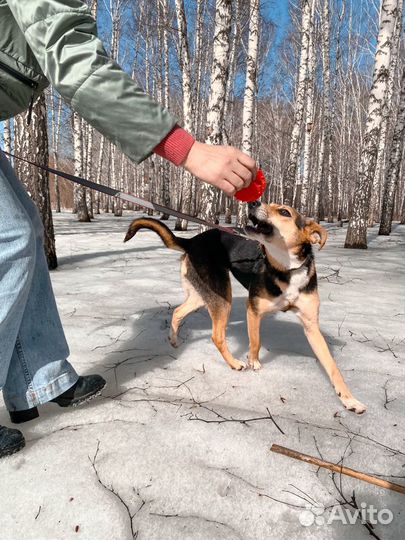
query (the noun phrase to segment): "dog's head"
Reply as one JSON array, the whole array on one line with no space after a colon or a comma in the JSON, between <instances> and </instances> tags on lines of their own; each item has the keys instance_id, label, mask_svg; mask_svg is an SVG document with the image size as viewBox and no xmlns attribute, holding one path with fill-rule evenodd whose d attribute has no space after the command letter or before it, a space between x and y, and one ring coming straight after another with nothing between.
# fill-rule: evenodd
<instances>
[{"instance_id":1,"label":"dog's head","mask_svg":"<svg viewBox=\"0 0 405 540\"><path fill-rule=\"evenodd\" d=\"M271 204L264 204L257 201L249 204L249 218L253 226L246 226L246 234L262 244L268 253L284 268L291 269L300 266L303 254L308 251L302 248L318 243L321 250L327 239L327 231L314 221L303 217L293 208L285 205Z\"/></svg>"}]
</instances>

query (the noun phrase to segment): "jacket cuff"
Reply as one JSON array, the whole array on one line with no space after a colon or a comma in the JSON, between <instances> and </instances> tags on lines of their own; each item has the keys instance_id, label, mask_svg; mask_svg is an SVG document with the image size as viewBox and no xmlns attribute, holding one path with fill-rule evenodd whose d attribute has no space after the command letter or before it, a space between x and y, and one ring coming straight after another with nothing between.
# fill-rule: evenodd
<instances>
[{"instance_id":1,"label":"jacket cuff","mask_svg":"<svg viewBox=\"0 0 405 540\"><path fill-rule=\"evenodd\" d=\"M182 164L186 159L189 152L195 141L192 135L178 125L176 125L154 149L154 153L178 166Z\"/></svg>"}]
</instances>

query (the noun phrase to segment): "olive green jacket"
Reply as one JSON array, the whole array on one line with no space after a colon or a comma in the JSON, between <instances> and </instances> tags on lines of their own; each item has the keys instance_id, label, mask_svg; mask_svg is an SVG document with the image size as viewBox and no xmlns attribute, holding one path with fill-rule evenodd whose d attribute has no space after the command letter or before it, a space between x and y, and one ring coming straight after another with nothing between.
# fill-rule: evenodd
<instances>
[{"instance_id":1,"label":"olive green jacket","mask_svg":"<svg viewBox=\"0 0 405 540\"><path fill-rule=\"evenodd\" d=\"M50 83L81 116L133 160L138 163L145 159L177 122L167 111L150 99L120 67L109 58L97 34L96 24L85 4L78 0L0 0L0 120L5 120L27 109L31 103Z\"/></svg>"}]
</instances>

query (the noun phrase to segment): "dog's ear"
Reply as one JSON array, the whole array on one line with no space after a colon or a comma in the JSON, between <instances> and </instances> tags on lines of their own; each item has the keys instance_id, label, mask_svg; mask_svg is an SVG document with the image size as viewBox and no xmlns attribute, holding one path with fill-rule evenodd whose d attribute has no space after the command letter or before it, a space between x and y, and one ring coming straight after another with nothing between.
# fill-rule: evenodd
<instances>
[{"instance_id":1,"label":"dog's ear","mask_svg":"<svg viewBox=\"0 0 405 540\"><path fill-rule=\"evenodd\" d=\"M307 219L304 229L306 234L307 238L311 244L319 243L320 245L319 249L322 249L325 244L327 240L328 236L326 229L321 226L313 220Z\"/></svg>"}]
</instances>

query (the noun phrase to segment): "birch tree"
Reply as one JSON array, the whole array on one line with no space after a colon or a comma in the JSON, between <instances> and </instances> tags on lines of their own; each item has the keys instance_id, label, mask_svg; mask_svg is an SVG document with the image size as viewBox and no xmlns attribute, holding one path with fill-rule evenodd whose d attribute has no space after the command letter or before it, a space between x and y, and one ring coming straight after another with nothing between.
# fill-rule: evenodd
<instances>
[{"instance_id":1,"label":"birch tree","mask_svg":"<svg viewBox=\"0 0 405 540\"><path fill-rule=\"evenodd\" d=\"M176 12L178 40L178 53L181 72L182 90L183 125L186 130L192 133L193 129L192 83L190 51L189 47L187 22L185 13L184 0L175 0ZM185 213L190 213L191 209L192 185L192 178L191 174L183 169L181 172L181 184L179 198L179 206L181 211ZM175 230L187 230L187 222L184 220L177 220Z\"/></svg>"},{"instance_id":2,"label":"birch tree","mask_svg":"<svg viewBox=\"0 0 405 540\"><path fill-rule=\"evenodd\" d=\"M47 125L47 114L45 94L43 93L35 102L32 108L31 119L29 125L27 121L29 113L25 112L14 118L15 138L15 154L43 166L48 166L49 162L48 134ZM40 168L15 160L16 173L25 186L28 193L38 208L44 228L44 248L49 268L53 269L57 267L57 262L49 186L49 174Z\"/></svg>"},{"instance_id":3,"label":"birch tree","mask_svg":"<svg viewBox=\"0 0 405 540\"><path fill-rule=\"evenodd\" d=\"M304 145L303 168L302 181L299 200L299 207L301 212L306 214L308 205L308 194L311 166L311 148L313 128L314 99L315 67L316 67L315 52L315 14L316 0L313 0L311 12L309 33L308 54L308 70L306 96Z\"/></svg>"},{"instance_id":4,"label":"birch tree","mask_svg":"<svg viewBox=\"0 0 405 540\"><path fill-rule=\"evenodd\" d=\"M253 153L253 132L254 118L255 102L257 90L257 66L258 54L259 32L260 4L259 0L250 0L248 49L246 63L246 79L243 106L242 121L242 150L251 157ZM247 205L242 203L238 203L237 225L242 226L246 225L248 219L247 210Z\"/></svg>"},{"instance_id":5,"label":"birch tree","mask_svg":"<svg viewBox=\"0 0 405 540\"><path fill-rule=\"evenodd\" d=\"M292 128L290 147L289 160L285 176L284 185L284 203L288 205L292 205L293 201L294 188L296 180L300 141L305 102L306 90L306 82L308 67L308 58L311 17L311 9L313 0L301 0L302 17L301 24L301 39L299 67L295 99L293 129Z\"/></svg>"},{"instance_id":6,"label":"birch tree","mask_svg":"<svg viewBox=\"0 0 405 540\"><path fill-rule=\"evenodd\" d=\"M49 185L49 176L48 172L36 167L31 167L31 173L28 185L31 195L39 210L44 228L44 248L50 270L57 268L57 261L54 232ZM30 128L30 139L31 152L30 156L31 160L41 165L47 166L49 162L48 133L47 128L47 115L45 95L44 92L37 100L32 111L32 118Z\"/></svg>"},{"instance_id":7,"label":"birch tree","mask_svg":"<svg viewBox=\"0 0 405 540\"><path fill-rule=\"evenodd\" d=\"M51 135L53 164L54 168L58 169L58 156L60 140L61 128L62 104L62 100L59 96L56 97L52 87L51 90L50 100L51 104L51 120L52 130ZM59 177L54 174L54 188L56 212L61 213L61 201L59 181ZM55 112L55 98L57 101L57 107Z\"/></svg>"},{"instance_id":8,"label":"birch tree","mask_svg":"<svg viewBox=\"0 0 405 540\"><path fill-rule=\"evenodd\" d=\"M395 194L399 181L401 160L404 150L405 126L405 69L403 67L399 103L390 152L385 182L382 207L381 219L379 231L379 235L389 235L391 231L392 220L394 205Z\"/></svg>"},{"instance_id":9,"label":"birch tree","mask_svg":"<svg viewBox=\"0 0 405 540\"><path fill-rule=\"evenodd\" d=\"M350 220L345 243L345 248L367 248L367 221L371 194L378 150L378 143L383 114L383 110L385 101L391 54L392 42L395 28L396 16L399 5L403 0L381 0L380 21L372 84L369 96L367 119L356 185L355 187L352 214Z\"/></svg>"},{"instance_id":10,"label":"birch tree","mask_svg":"<svg viewBox=\"0 0 405 540\"><path fill-rule=\"evenodd\" d=\"M217 145L222 143L222 134L224 119L223 115L225 102L226 88L226 83L228 78L229 62L229 50L232 15L232 4L231 0L216 0L215 13L215 22L210 92L209 96L206 129L206 143L210 144ZM201 212L203 219L210 221L214 221L216 217L217 209L218 190L209 184L203 184L201 191Z\"/></svg>"},{"instance_id":11,"label":"birch tree","mask_svg":"<svg viewBox=\"0 0 405 540\"><path fill-rule=\"evenodd\" d=\"M394 33L392 41L391 60L390 62L385 101L383 109L383 115L378 145L378 150L375 169L372 192L369 211L368 225L373 227L376 217L380 187L381 176L384 170L385 160L387 145L387 137L390 120L392 115L394 88L394 85L397 72L397 64L402 26L403 8L403 2L400 0L396 16L396 21Z\"/></svg>"},{"instance_id":12,"label":"birch tree","mask_svg":"<svg viewBox=\"0 0 405 540\"><path fill-rule=\"evenodd\" d=\"M233 3L231 41L229 56L229 67L225 93L224 113L223 142L224 145L230 145L230 135L234 130L234 118L235 114L234 109L234 86L238 47L240 39L240 0L235 0ZM232 209L235 203L234 199L229 197L225 197L225 223L232 223Z\"/></svg>"},{"instance_id":13,"label":"birch tree","mask_svg":"<svg viewBox=\"0 0 405 540\"><path fill-rule=\"evenodd\" d=\"M168 31L169 27L168 10L168 0L161 0L158 5L161 21L161 29L159 35L163 49L163 106L168 109L170 104L169 101L170 92L169 83L169 40ZM167 207L170 206L170 168L169 163L164 159L161 167L162 173L162 204ZM169 217L166 213L161 216L161 220L167 220Z\"/></svg>"},{"instance_id":14,"label":"birch tree","mask_svg":"<svg viewBox=\"0 0 405 540\"><path fill-rule=\"evenodd\" d=\"M333 203L332 180L332 115L331 98L330 65L330 23L329 0L323 0L322 25L322 48L323 70L323 117L324 129L323 133L325 140L324 144L327 155L326 182L326 204L329 222L333 222Z\"/></svg>"},{"instance_id":15,"label":"birch tree","mask_svg":"<svg viewBox=\"0 0 405 540\"><path fill-rule=\"evenodd\" d=\"M73 135L74 157L74 174L77 176L83 176L84 157L83 156L83 136L81 119L75 111L73 114ZM74 184L74 211L76 211L78 221L83 222L90 222L90 217L88 211L86 197L86 189L82 186Z\"/></svg>"}]
</instances>

